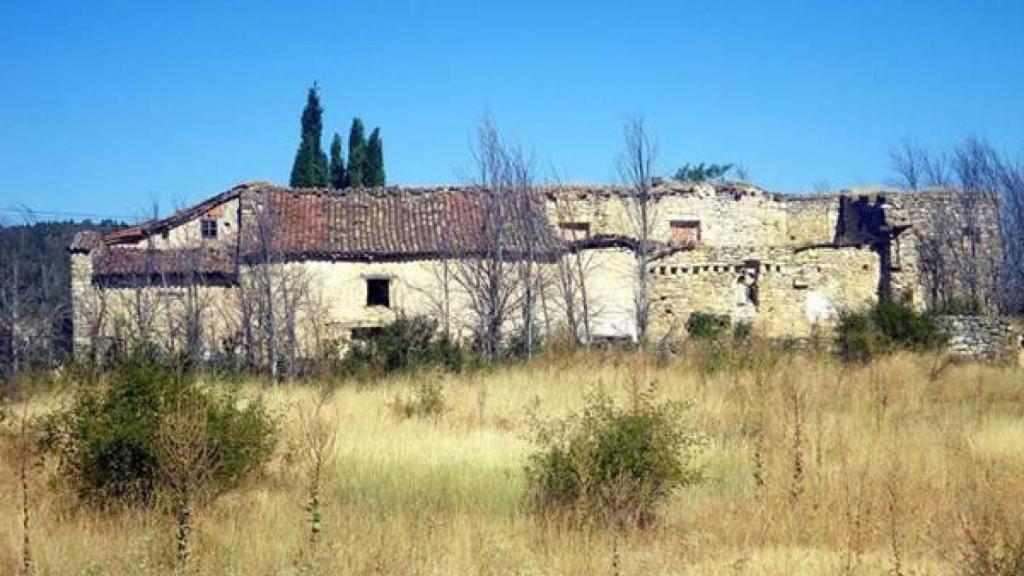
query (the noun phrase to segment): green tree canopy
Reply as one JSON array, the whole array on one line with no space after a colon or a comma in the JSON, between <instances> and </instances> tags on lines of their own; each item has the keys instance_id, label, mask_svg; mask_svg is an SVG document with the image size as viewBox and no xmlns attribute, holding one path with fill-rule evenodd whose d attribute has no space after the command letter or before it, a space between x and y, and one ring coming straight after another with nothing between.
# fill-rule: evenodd
<instances>
[{"instance_id":1,"label":"green tree canopy","mask_svg":"<svg viewBox=\"0 0 1024 576\"><path fill-rule=\"evenodd\" d=\"M367 146L367 160L366 183L368 186L381 187L386 185L386 177L384 168L382 142L379 128L375 128L370 135Z\"/></svg>"},{"instance_id":2,"label":"green tree canopy","mask_svg":"<svg viewBox=\"0 0 1024 576\"><path fill-rule=\"evenodd\" d=\"M290 179L290 185L297 188L326 187L328 183L328 173L327 158L321 147L323 109L320 103L318 86L314 83L308 92L306 104L301 117L301 141L295 157Z\"/></svg>"},{"instance_id":3,"label":"green tree canopy","mask_svg":"<svg viewBox=\"0 0 1024 576\"><path fill-rule=\"evenodd\" d=\"M345 186L345 168L344 159L342 155L342 145L340 136L336 133L333 136L330 148L330 154L329 175L330 187L334 189L343 189Z\"/></svg>"},{"instance_id":4,"label":"green tree canopy","mask_svg":"<svg viewBox=\"0 0 1024 576\"><path fill-rule=\"evenodd\" d=\"M701 163L692 165L688 163L677 170L674 176L675 180L687 182L703 182L722 178L733 169L733 164L719 164L713 163L709 164Z\"/></svg>"},{"instance_id":5,"label":"green tree canopy","mask_svg":"<svg viewBox=\"0 0 1024 576\"><path fill-rule=\"evenodd\" d=\"M367 142L365 137L363 123L359 117L353 119L349 134L348 147L348 158L347 185L350 187L362 187L368 185L367 178Z\"/></svg>"}]
</instances>

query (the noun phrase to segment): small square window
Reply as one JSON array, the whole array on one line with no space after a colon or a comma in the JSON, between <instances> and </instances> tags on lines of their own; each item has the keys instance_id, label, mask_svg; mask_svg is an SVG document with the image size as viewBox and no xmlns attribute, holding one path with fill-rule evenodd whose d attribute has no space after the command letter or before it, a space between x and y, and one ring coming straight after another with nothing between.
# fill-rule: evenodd
<instances>
[{"instance_id":1,"label":"small square window","mask_svg":"<svg viewBox=\"0 0 1024 576\"><path fill-rule=\"evenodd\" d=\"M670 222L670 244L677 246L695 246L699 244L701 237L700 225L699 221L693 220L675 220Z\"/></svg>"},{"instance_id":2,"label":"small square window","mask_svg":"<svg viewBox=\"0 0 1024 576\"><path fill-rule=\"evenodd\" d=\"M567 241L573 241L586 239L590 237L590 222L560 222L558 226L561 232L563 239Z\"/></svg>"},{"instance_id":3,"label":"small square window","mask_svg":"<svg viewBox=\"0 0 1024 576\"><path fill-rule=\"evenodd\" d=\"M203 219L200 221L201 229L201 234L202 238L217 238L217 221L212 219Z\"/></svg>"},{"instance_id":4,"label":"small square window","mask_svg":"<svg viewBox=\"0 0 1024 576\"><path fill-rule=\"evenodd\" d=\"M373 306L390 307L390 280L385 278L371 278L367 280L367 295L366 306Z\"/></svg>"}]
</instances>

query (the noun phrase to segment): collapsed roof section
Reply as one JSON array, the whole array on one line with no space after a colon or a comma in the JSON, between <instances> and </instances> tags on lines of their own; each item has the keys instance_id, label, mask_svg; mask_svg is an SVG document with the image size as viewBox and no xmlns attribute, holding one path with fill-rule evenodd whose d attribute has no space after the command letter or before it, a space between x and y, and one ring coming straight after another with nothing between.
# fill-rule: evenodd
<instances>
[{"instance_id":1,"label":"collapsed roof section","mask_svg":"<svg viewBox=\"0 0 1024 576\"><path fill-rule=\"evenodd\" d=\"M494 230L493 206L486 191L475 187L396 187L331 191L323 189L294 189L261 182L243 183L165 218L156 219L103 235L88 231L77 234L69 249L76 253L94 253L94 274L98 279L137 276L180 276L190 273L233 279L239 263L256 263L268 255L285 260L322 260L363 262L472 257L496 254L500 242L502 257L551 261L568 251L615 247L636 250L636 240L625 236L598 235L572 242L564 241L544 218L506 203L503 229ZM834 195L839 205L839 220L831 247L884 243L909 228L909 224L888 222L886 201L881 194L868 196ZM239 233L232 236L231 245L202 243L203 248L140 248L144 241L210 213L237 199ZM692 195L759 196L769 200L822 200L826 198L773 194L743 183L689 183L659 181L651 190L653 196ZM580 198L623 197L629 192L620 186L567 185L538 187L534 190L547 199L568 195ZM666 253L691 248L658 244L655 248Z\"/></svg>"}]
</instances>

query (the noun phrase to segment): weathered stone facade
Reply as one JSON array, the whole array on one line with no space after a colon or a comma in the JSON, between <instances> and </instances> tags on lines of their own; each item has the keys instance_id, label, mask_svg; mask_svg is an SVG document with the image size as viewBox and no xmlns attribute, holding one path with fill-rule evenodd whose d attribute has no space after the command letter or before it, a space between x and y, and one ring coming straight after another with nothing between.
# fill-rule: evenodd
<instances>
[{"instance_id":1,"label":"weathered stone facade","mask_svg":"<svg viewBox=\"0 0 1024 576\"><path fill-rule=\"evenodd\" d=\"M287 269L302 277L320 306L303 320L310 331L344 339L355 330L383 325L399 313L439 315L446 297L448 320L465 328L471 308L466 295L442 288L444 260L435 249L445 230L461 226L461 235L473 231L472 191L454 188L351 191L339 198L315 191L293 191L259 183L242 185L176 215L102 237L81 237L72 248L76 348L85 349L100 339L119 339L140 296L151 297L169 311L199 293L185 290L198 281L219 317L204 320L209 349L231 341L247 280L258 277L260 261L246 256L243 235L259 215L253 200L278 194L292 222L287 232ZM841 310L865 307L883 296L903 296L922 309L934 292L920 248L935 236L936 211L955 210L957 196L949 193L851 193L803 197L774 194L749 185L669 182L654 187L651 240L666 248L649 264L652 338L685 337L686 319L695 312L722 314L751 324L755 332L769 337L805 337L832 328ZM628 193L617 187L563 186L542 189L550 229L565 238L560 254L537 264L551 279L539 293L539 313L547 330L559 329L568 315L554 278L563 265L583 274L592 337L634 337L635 329L636 262L628 240L635 236ZM972 219L971 250L998 252L996 224L986 216ZM387 281L387 306L370 305L374 279ZM141 262L163 266L159 282L139 282ZM182 274L182 259L191 254L200 274ZM181 331L172 321L162 321L160 332ZM166 259L141 258L140 254L164 254ZM989 293L995 287L982 282L981 289ZM416 205L423 198L442 199Z\"/></svg>"},{"instance_id":2,"label":"weathered stone facade","mask_svg":"<svg viewBox=\"0 0 1024 576\"><path fill-rule=\"evenodd\" d=\"M776 195L744 184L697 184L670 182L656 189L654 203L656 218L652 238L671 243L674 226L695 228L696 246L657 261L650 269L653 276L653 326L656 337L668 331L679 332L689 314L703 312L727 315L735 321L749 321L757 332L770 337L806 337L832 327L840 311L867 306L881 296L907 299L917 309L925 309L935 296L920 245L935 246L936 228L942 221L935 214L957 213L963 206L961 195L947 192L907 193L871 191L811 196ZM557 224L596 235L629 235L635 227L630 218L629 199L619 188L567 188L550 191L549 218ZM969 218L977 231L971 249L986 254L986 269L992 269L991 254L999 255L997 217L989 206ZM991 275L982 274L982 299L989 303L995 288Z\"/></svg>"},{"instance_id":3,"label":"weathered stone facade","mask_svg":"<svg viewBox=\"0 0 1024 576\"><path fill-rule=\"evenodd\" d=\"M951 354L970 359L995 360L1005 360L1014 361L1018 355L1024 353L1022 349L1024 335L1017 332L1010 323L997 317L975 316L956 316L947 315L936 318L949 339L948 348Z\"/></svg>"}]
</instances>

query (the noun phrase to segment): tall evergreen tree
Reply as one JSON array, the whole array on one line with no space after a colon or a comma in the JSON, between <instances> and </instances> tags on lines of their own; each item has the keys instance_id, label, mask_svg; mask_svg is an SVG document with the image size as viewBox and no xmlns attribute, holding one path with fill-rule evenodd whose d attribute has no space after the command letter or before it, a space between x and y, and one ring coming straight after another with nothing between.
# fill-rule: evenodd
<instances>
[{"instance_id":1,"label":"tall evergreen tree","mask_svg":"<svg viewBox=\"0 0 1024 576\"><path fill-rule=\"evenodd\" d=\"M347 185L351 187L362 187L367 185L367 143L364 134L364 128L361 119L355 118L352 123L349 136L348 145L349 145L348 154Z\"/></svg>"},{"instance_id":2,"label":"tall evergreen tree","mask_svg":"<svg viewBox=\"0 0 1024 576\"><path fill-rule=\"evenodd\" d=\"M320 103L318 91L318 87L315 83L308 91L306 104L301 117L301 141L295 157L290 179L290 186L299 188L318 187L325 187L328 183L328 173L327 158L321 147L323 109Z\"/></svg>"},{"instance_id":3,"label":"tall evergreen tree","mask_svg":"<svg viewBox=\"0 0 1024 576\"><path fill-rule=\"evenodd\" d=\"M375 128L370 135L367 146L367 170L366 177L368 186L382 187L386 185L386 179L383 160L382 142L379 128Z\"/></svg>"},{"instance_id":4,"label":"tall evergreen tree","mask_svg":"<svg viewBox=\"0 0 1024 576\"><path fill-rule=\"evenodd\" d=\"M330 149L330 156L329 173L330 187L334 189L343 189L345 186L345 167L344 160L342 156L342 144L339 134L334 133Z\"/></svg>"}]
</instances>

